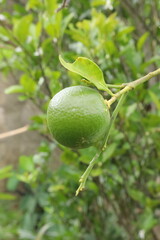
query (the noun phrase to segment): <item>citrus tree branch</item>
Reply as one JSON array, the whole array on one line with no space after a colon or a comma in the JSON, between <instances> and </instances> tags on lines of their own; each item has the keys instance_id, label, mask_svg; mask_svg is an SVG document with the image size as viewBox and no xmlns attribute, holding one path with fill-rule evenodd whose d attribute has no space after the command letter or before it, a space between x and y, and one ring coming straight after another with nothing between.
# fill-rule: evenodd
<instances>
[{"instance_id":1,"label":"citrus tree branch","mask_svg":"<svg viewBox=\"0 0 160 240\"><path fill-rule=\"evenodd\" d=\"M113 97L107 101L106 99L105 101L109 108L113 102L114 103L121 95L122 95L135 88L139 85L143 83L160 74L160 68L156 70L147 74L147 75L136 80L128 83L127 84L123 84L121 85L125 87L124 88L116 93L115 93Z\"/></svg>"},{"instance_id":2,"label":"citrus tree branch","mask_svg":"<svg viewBox=\"0 0 160 240\"><path fill-rule=\"evenodd\" d=\"M98 152L96 154L93 158L89 164L87 168L81 177L79 181L80 183L80 184L76 192L76 196L78 195L80 191L82 191L85 187L86 181L90 173L94 166L97 162L99 158L105 149L106 149L108 141L111 131L112 127L114 123L118 113L125 99L126 95L127 94L123 94L120 99L111 117L110 124L108 128L108 130L105 138L105 142L101 150Z\"/></svg>"},{"instance_id":3,"label":"citrus tree branch","mask_svg":"<svg viewBox=\"0 0 160 240\"><path fill-rule=\"evenodd\" d=\"M77 190L75 195L77 196L81 190L82 191L85 187L86 181L91 171L95 164L98 160L99 156L101 155L102 151L101 151L97 153L93 158L89 164L87 168L81 177L79 181L80 183L80 184Z\"/></svg>"},{"instance_id":4,"label":"citrus tree branch","mask_svg":"<svg viewBox=\"0 0 160 240\"><path fill-rule=\"evenodd\" d=\"M0 140L3 139L13 136L19 134L23 133L29 130L29 125L25 125L25 126L11 131L3 133L0 133Z\"/></svg>"},{"instance_id":5,"label":"citrus tree branch","mask_svg":"<svg viewBox=\"0 0 160 240\"><path fill-rule=\"evenodd\" d=\"M63 0L62 4L61 5L56 11L57 12L61 11L62 9L68 7L69 4L71 0Z\"/></svg>"},{"instance_id":6,"label":"citrus tree branch","mask_svg":"<svg viewBox=\"0 0 160 240\"><path fill-rule=\"evenodd\" d=\"M108 141L112 127L115 121L117 116L124 101L126 97L127 93L126 93L122 95L121 95L120 99L117 105L112 114L109 127L108 130L105 142L103 149L103 151L106 149Z\"/></svg>"}]
</instances>

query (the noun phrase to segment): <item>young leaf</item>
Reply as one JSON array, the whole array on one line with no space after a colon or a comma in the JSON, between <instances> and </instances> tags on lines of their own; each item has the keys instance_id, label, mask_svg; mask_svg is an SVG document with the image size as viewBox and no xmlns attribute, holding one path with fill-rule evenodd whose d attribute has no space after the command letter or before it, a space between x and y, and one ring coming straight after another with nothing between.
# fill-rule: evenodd
<instances>
[{"instance_id":1,"label":"young leaf","mask_svg":"<svg viewBox=\"0 0 160 240\"><path fill-rule=\"evenodd\" d=\"M21 93L25 91L23 87L24 86L18 85L15 85L11 86L5 89L5 94L19 93Z\"/></svg>"},{"instance_id":2,"label":"young leaf","mask_svg":"<svg viewBox=\"0 0 160 240\"><path fill-rule=\"evenodd\" d=\"M26 93L33 94L36 90L36 85L35 81L26 74L23 74L20 79L20 83L23 88L24 88L25 92Z\"/></svg>"},{"instance_id":3,"label":"young leaf","mask_svg":"<svg viewBox=\"0 0 160 240\"><path fill-rule=\"evenodd\" d=\"M124 36L125 36L130 33L134 31L135 29L135 27L131 26L127 26L129 27L126 27L118 32L117 37L118 39Z\"/></svg>"},{"instance_id":4,"label":"young leaf","mask_svg":"<svg viewBox=\"0 0 160 240\"><path fill-rule=\"evenodd\" d=\"M143 46L149 35L149 33L147 32L143 34L139 39L137 43L137 49L140 50L141 50Z\"/></svg>"},{"instance_id":5,"label":"young leaf","mask_svg":"<svg viewBox=\"0 0 160 240\"><path fill-rule=\"evenodd\" d=\"M41 5L42 4L40 0L30 0L27 2L26 9L28 10L33 9L37 7L40 7Z\"/></svg>"},{"instance_id":6,"label":"young leaf","mask_svg":"<svg viewBox=\"0 0 160 240\"><path fill-rule=\"evenodd\" d=\"M0 200L13 200L17 197L16 196L6 193L0 193Z\"/></svg>"},{"instance_id":7,"label":"young leaf","mask_svg":"<svg viewBox=\"0 0 160 240\"><path fill-rule=\"evenodd\" d=\"M15 36L16 37L17 37L20 42L22 42L26 41L26 40L28 36L30 24L31 24L33 17L32 15L26 15L16 22L15 22L13 31Z\"/></svg>"},{"instance_id":8,"label":"young leaf","mask_svg":"<svg viewBox=\"0 0 160 240\"><path fill-rule=\"evenodd\" d=\"M160 101L158 97L153 91L149 91L149 94L152 100L156 106L159 111L160 109Z\"/></svg>"},{"instance_id":9,"label":"young leaf","mask_svg":"<svg viewBox=\"0 0 160 240\"><path fill-rule=\"evenodd\" d=\"M46 8L47 14L52 15L53 15L53 14L55 11L57 7L57 4L55 0L45 0L44 3Z\"/></svg>"},{"instance_id":10,"label":"young leaf","mask_svg":"<svg viewBox=\"0 0 160 240\"><path fill-rule=\"evenodd\" d=\"M19 167L25 171L27 171L32 172L34 169L34 165L32 157L28 156L22 156L24 155L20 156L19 163Z\"/></svg>"},{"instance_id":11,"label":"young leaf","mask_svg":"<svg viewBox=\"0 0 160 240\"><path fill-rule=\"evenodd\" d=\"M128 187L128 193L131 198L140 203L144 205L145 203L145 197L144 193L138 190L130 189Z\"/></svg>"},{"instance_id":12,"label":"young leaf","mask_svg":"<svg viewBox=\"0 0 160 240\"><path fill-rule=\"evenodd\" d=\"M10 165L5 167L4 166L1 170L0 168L0 179L4 179L9 177L12 176L12 172L11 169L12 171L12 166Z\"/></svg>"},{"instance_id":13,"label":"young leaf","mask_svg":"<svg viewBox=\"0 0 160 240\"><path fill-rule=\"evenodd\" d=\"M99 90L103 90L107 92L111 95L113 95L111 91L108 89L107 85L104 80L103 74L100 68L92 61L87 58L83 57L78 57L74 63L69 63L65 62L65 61L60 54L59 59L60 61L63 66L67 69L72 72L74 72L80 75L88 80L96 86Z\"/></svg>"}]
</instances>

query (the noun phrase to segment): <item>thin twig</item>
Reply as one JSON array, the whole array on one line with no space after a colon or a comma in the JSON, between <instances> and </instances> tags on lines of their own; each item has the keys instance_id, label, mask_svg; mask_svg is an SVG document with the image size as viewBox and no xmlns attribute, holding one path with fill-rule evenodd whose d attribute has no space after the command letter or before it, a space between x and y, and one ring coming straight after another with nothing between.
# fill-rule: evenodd
<instances>
[{"instance_id":1,"label":"thin twig","mask_svg":"<svg viewBox=\"0 0 160 240\"><path fill-rule=\"evenodd\" d=\"M101 150L98 151L89 164L87 168L83 174L80 178L79 183L80 181L80 184L76 192L76 196L78 195L80 191L82 191L85 187L86 182L89 175L92 169L97 162L99 158L103 152L106 148L111 129L114 123L120 108L121 108L122 105L126 96L126 94L122 95L113 113L111 117L110 123L108 128L107 133L105 137L105 141L104 145L103 145Z\"/></svg>"},{"instance_id":2,"label":"thin twig","mask_svg":"<svg viewBox=\"0 0 160 240\"><path fill-rule=\"evenodd\" d=\"M20 128L10 131L3 133L0 134L0 139L4 139L9 137L23 133L27 131L28 131L29 127L29 125L25 125L24 127Z\"/></svg>"},{"instance_id":3,"label":"thin twig","mask_svg":"<svg viewBox=\"0 0 160 240\"><path fill-rule=\"evenodd\" d=\"M136 8L134 8L130 2L131 1L125 0L124 0L121 2L125 9L127 7L130 12L131 13L139 19L139 23L140 21L142 25L145 30L150 32L153 37L154 35L154 39L159 45L160 43L160 42L153 30L148 26L143 18L139 13Z\"/></svg>"},{"instance_id":4,"label":"thin twig","mask_svg":"<svg viewBox=\"0 0 160 240\"><path fill-rule=\"evenodd\" d=\"M80 178L79 183L80 181L80 184L77 190L76 191L75 197L76 196L80 193L78 192L82 191L85 187L86 181L92 169L100 156L102 152L101 150L100 152L99 152L94 156L92 160L89 164L87 168L83 174Z\"/></svg>"},{"instance_id":5,"label":"thin twig","mask_svg":"<svg viewBox=\"0 0 160 240\"><path fill-rule=\"evenodd\" d=\"M62 4L61 5L56 11L56 13L57 13L63 9L67 7L68 7L69 4L71 0L63 0Z\"/></svg>"}]
</instances>

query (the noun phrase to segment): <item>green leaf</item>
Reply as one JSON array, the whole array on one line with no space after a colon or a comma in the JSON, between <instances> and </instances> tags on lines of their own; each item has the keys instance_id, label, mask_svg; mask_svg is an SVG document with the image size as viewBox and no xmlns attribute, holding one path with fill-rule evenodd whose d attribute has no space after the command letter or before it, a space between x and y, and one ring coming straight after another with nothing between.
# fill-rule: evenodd
<instances>
[{"instance_id":1,"label":"green leaf","mask_svg":"<svg viewBox=\"0 0 160 240\"><path fill-rule=\"evenodd\" d=\"M30 27L30 34L33 39L37 44L35 45L37 49L38 47L39 40L42 30L42 23L40 21L36 24L31 24Z\"/></svg>"},{"instance_id":2,"label":"green leaf","mask_svg":"<svg viewBox=\"0 0 160 240\"><path fill-rule=\"evenodd\" d=\"M117 49L113 41L109 40L108 39L105 43L105 48L106 52L110 54L111 55L117 53Z\"/></svg>"},{"instance_id":3,"label":"green leaf","mask_svg":"<svg viewBox=\"0 0 160 240\"><path fill-rule=\"evenodd\" d=\"M68 15L62 20L61 31L61 38L63 36L66 29L69 23L72 19L74 15L72 14L74 13L72 13Z\"/></svg>"},{"instance_id":4,"label":"green leaf","mask_svg":"<svg viewBox=\"0 0 160 240\"><path fill-rule=\"evenodd\" d=\"M73 152L69 149L65 149L61 155L61 159L64 163L68 164L72 164L70 163L74 164L76 162L77 158L77 154Z\"/></svg>"},{"instance_id":5,"label":"green leaf","mask_svg":"<svg viewBox=\"0 0 160 240\"><path fill-rule=\"evenodd\" d=\"M24 90L23 86L19 85L14 85L12 86L11 86L6 89L5 90L5 94L19 93L25 92L24 91Z\"/></svg>"},{"instance_id":6,"label":"green leaf","mask_svg":"<svg viewBox=\"0 0 160 240\"><path fill-rule=\"evenodd\" d=\"M134 103L130 105L129 105L126 110L127 110L126 113L127 118L131 116L129 115L132 115L135 111L137 107L137 105L138 104Z\"/></svg>"},{"instance_id":7,"label":"green leaf","mask_svg":"<svg viewBox=\"0 0 160 240\"><path fill-rule=\"evenodd\" d=\"M103 153L102 157L102 161L104 162L111 158L114 153L116 149L117 145L116 143L111 143L113 144L108 145L106 149Z\"/></svg>"},{"instance_id":8,"label":"green leaf","mask_svg":"<svg viewBox=\"0 0 160 240\"><path fill-rule=\"evenodd\" d=\"M149 32L147 32L143 34L139 39L137 43L137 49L140 50L141 50L143 46L149 35Z\"/></svg>"},{"instance_id":9,"label":"green leaf","mask_svg":"<svg viewBox=\"0 0 160 240\"><path fill-rule=\"evenodd\" d=\"M149 94L152 100L156 106L159 111L160 109L160 101L156 94L154 92L150 91L149 90Z\"/></svg>"},{"instance_id":10,"label":"green leaf","mask_svg":"<svg viewBox=\"0 0 160 240\"><path fill-rule=\"evenodd\" d=\"M129 45L125 47L120 53L121 57L123 55L125 60L127 64L131 69L134 74L137 74L138 71L139 73L142 61L142 56L140 52L136 52L133 45L129 46Z\"/></svg>"},{"instance_id":11,"label":"green leaf","mask_svg":"<svg viewBox=\"0 0 160 240\"><path fill-rule=\"evenodd\" d=\"M9 31L3 27L1 25L0 28L0 38L5 40L10 39L11 36L10 35Z\"/></svg>"},{"instance_id":12,"label":"green leaf","mask_svg":"<svg viewBox=\"0 0 160 240\"><path fill-rule=\"evenodd\" d=\"M146 231L148 231L152 229L154 225L155 226L158 222L156 218L155 218L153 213L151 209L149 208L147 208L142 215L139 216L139 226Z\"/></svg>"},{"instance_id":13,"label":"green leaf","mask_svg":"<svg viewBox=\"0 0 160 240\"><path fill-rule=\"evenodd\" d=\"M53 15L57 7L57 0L46 0L44 1L46 9L46 10L48 14Z\"/></svg>"},{"instance_id":14,"label":"green leaf","mask_svg":"<svg viewBox=\"0 0 160 240\"><path fill-rule=\"evenodd\" d=\"M13 167L9 165L9 166L4 167L1 169L0 170L0 179L4 179L9 177L12 176L12 171L11 173L12 168Z\"/></svg>"},{"instance_id":15,"label":"green leaf","mask_svg":"<svg viewBox=\"0 0 160 240\"><path fill-rule=\"evenodd\" d=\"M136 28L132 26L128 26L130 27L127 27L119 31L117 35L117 38L120 38L134 31L135 29Z\"/></svg>"},{"instance_id":16,"label":"green leaf","mask_svg":"<svg viewBox=\"0 0 160 240\"><path fill-rule=\"evenodd\" d=\"M28 75L25 74L21 76L20 83L24 89L26 93L30 93L33 94L36 89L36 84L33 79L28 76Z\"/></svg>"},{"instance_id":17,"label":"green leaf","mask_svg":"<svg viewBox=\"0 0 160 240\"><path fill-rule=\"evenodd\" d=\"M106 1L104 0L94 0L92 1L91 2L91 6L96 7L101 5L105 5L106 3Z\"/></svg>"},{"instance_id":18,"label":"green leaf","mask_svg":"<svg viewBox=\"0 0 160 240\"><path fill-rule=\"evenodd\" d=\"M22 42L26 41L27 38L29 33L29 28L33 18L32 15L29 15L22 17L20 20L16 21L15 25L14 23L14 28L13 30L14 34L18 39L18 40Z\"/></svg>"},{"instance_id":19,"label":"green leaf","mask_svg":"<svg viewBox=\"0 0 160 240\"><path fill-rule=\"evenodd\" d=\"M103 74L101 70L98 66L98 65L94 63L94 62L87 58L83 57L78 57L74 63L69 63L65 62L65 61L60 54L59 59L60 61L63 66L70 71L74 72L80 75L88 80L96 86L99 90L103 90L106 91L111 94L110 90L108 89L107 85L104 80Z\"/></svg>"},{"instance_id":20,"label":"green leaf","mask_svg":"<svg viewBox=\"0 0 160 240\"><path fill-rule=\"evenodd\" d=\"M95 168L97 169L93 169L91 173L91 176L96 177L102 175L103 171L102 168Z\"/></svg>"},{"instance_id":21,"label":"green leaf","mask_svg":"<svg viewBox=\"0 0 160 240\"><path fill-rule=\"evenodd\" d=\"M74 40L77 42L80 42L88 48L90 47L90 42L89 38L88 33L86 35L86 31L85 33L82 29L79 29L75 28L71 23L69 26L69 30L67 32L72 38Z\"/></svg>"},{"instance_id":22,"label":"green leaf","mask_svg":"<svg viewBox=\"0 0 160 240\"><path fill-rule=\"evenodd\" d=\"M150 59L142 64L141 63L141 68L143 72L148 66L149 66L154 63L159 63L160 61L160 56L154 56L154 57Z\"/></svg>"},{"instance_id":23,"label":"green leaf","mask_svg":"<svg viewBox=\"0 0 160 240\"><path fill-rule=\"evenodd\" d=\"M36 7L40 7L42 3L40 0L29 0L26 6L27 11L28 10Z\"/></svg>"},{"instance_id":24,"label":"green leaf","mask_svg":"<svg viewBox=\"0 0 160 240\"><path fill-rule=\"evenodd\" d=\"M8 191L15 191L19 182L17 178L13 175L14 176L12 176L8 179L6 187Z\"/></svg>"},{"instance_id":25,"label":"green leaf","mask_svg":"<svg viewBox=\"0 0 160 240\"><path fill-rule=\"evenodd\" d=\"M32 157L28 156L21 156L19 160L19 167L22 169L26 171L32 172L34 169L34 163Z\"/></svg>"},{"instance_id":26,"label":"green leaf","mask_svg":"<svg viewBox=\"0 0 160 240\"><path fill-rule=\"evenodd\" d=\"M58 71L51 71L51 70L46 68L46 75L48 78L49 80L50 78L49 86L51 90L52 94L53 95L54 95L62 89L62 87L60 81L58 80L60 77L61 73Z\"/></svg>"},{"instance_id":27,"label":"green leaf","mask_svg":"<svg viewBox=\"0 0 160 240\"><path fill-rule=\"evenodd\" d=\"M16 197L13 195L5 193L0 193L0 200L14 200Z\"/></svg>"},{"instance_id":28,"label":"green leaf","mask_svg":"<svg viewBox=\"0 0 160 240\"><path fill-rule=\"evenodd\" d=\"M145 204L145 197L144 193L138 190L136 190L128 188L128 193L131 198L138 202L142 204Z\"/></svg>"},{"instance_id":29,"label":"green leaf","mask_svg":"<svg viewBox=\"0 0 160 240\"><path fill-rule=\"evenodd\" d=\"M49 19L48 14L45 18L45 14L43 19L44 21L44 29L46 30L47 34L53 38L59 38L61 34L61 29L62 19L62 15L61 11L59 12L58 13L53 15L52 15Z\"/></svg>"}]
</instances>

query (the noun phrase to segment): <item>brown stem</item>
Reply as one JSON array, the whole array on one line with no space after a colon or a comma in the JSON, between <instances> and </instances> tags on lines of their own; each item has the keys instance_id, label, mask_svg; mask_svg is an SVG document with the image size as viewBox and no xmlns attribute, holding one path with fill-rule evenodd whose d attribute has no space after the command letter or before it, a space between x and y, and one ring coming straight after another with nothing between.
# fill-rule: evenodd
<instances>
[{"instance_id":1,"label":"brown stem","mask_svg":"<svg viewBox=\"0 0 160 240\"><path fill-rule=\"evenodd\" d=\"M68 7L69 4L71 0L63 0L62 4L61 5L56 11L56 13L60 11L64 8Z\"/></svg>"}]
</instances>

